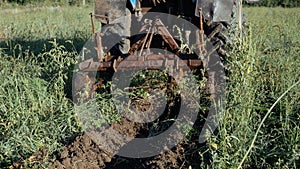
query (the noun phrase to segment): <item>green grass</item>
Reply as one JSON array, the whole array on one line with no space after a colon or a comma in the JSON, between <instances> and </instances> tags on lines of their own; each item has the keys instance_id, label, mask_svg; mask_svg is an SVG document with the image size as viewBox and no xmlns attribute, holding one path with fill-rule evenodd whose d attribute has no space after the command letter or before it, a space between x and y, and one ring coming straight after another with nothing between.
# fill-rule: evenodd
<instances>
[{"instance_id":1,"label":"green grass","mask_svg":"<svg viewBox=\"0 0 300 169\"><path fill-rule=\"evenodd\" d=\"M300 36L299 32L300 24L299 8L292 9L272 8L249 8L244 10L248 17L249 32L242 43L237 43L231 52L230 71L230 79L227 91L227 108L223 111L224 115L220 124L218 134L211 138L210 144L216 143L220 147L216 150L208 151L212 157L213 168L237 168L249 147L262 120L273 103L290 87L300 80L300 41L299 43ZM300 149L299 145L300 141L300 108L299 102L300 94L300 85L296 86L281 99L264 122L259 132L254 145L242 166L250 168L299 168Z\"/></svg>"},{"instance_id":2,"label":"green grass","mask_svg":"<svg viewBox=\"0 0 300 169\"><path fill-rule=\"evenodd\" d=\"M57 42L64 45L69 51L73 50L74 48L78 51L80 51L82 47L89 37L91 36L92 32L90 20L89 13L93 11L93 7L65 7L53 8L39 8L35 11L31 11L30 8L26 11L23 9L19 9L19 12L12 14L13 10L9 13L1 14L0 19L0 40L2 40L0 43L0 47L5 49L7 52L11 52L18 44L27 49L37 54L50 50L51 46L49 42L55 38ZM71 41L73 45L65 42Z\"/></svg>"},{"instance_id":3,"label":"green grass","mask_svg":"<svg viewBox=\"0 0 300 169\"><path fill-rule=\"evenodd\" d=\"M25 159L38 150L47 150L50 155L60 149L65 141L79 130L73 111L71 100L66 97L65 83L68 79L69 68L74 62L74 58L71 53L67 53L64 48L53 43L53 47L49 52L34 56L26 52L22 55L11 57L0 51L0 79L3 83L0 84L0 117L0 126L1 130L0 137L0 165L6 165L21 159Z\"/></svg>"},{"instance_id":4,"label":"green grass","mask_svg":"<svg viewBox=\"0 0 300 169\"><path fill-rule=\"evenodd\" d=\"M91 8L65 7L58 10L50 10L24 11L14 14L1 14L0 21L0 79L3 83L0 84L0 141L0 166L8 166L14 162L25 160L34 153L40 150L46 150L45 166L53 158L53 154L57 153L68 140L81 131L73 110L73 106L71 98L71 90L72 72L78 53L91 34L89 12L93 10ZM31 166L35 164L28 163L24 166Z\"/></svg>"},{"instance_id":5,"label":"green grass","mask_svg":"<svg viewBox=\"0 0 300 169\"><path fill-rule=\"evenodd\" d=\"M270 112L265 121L261 123L270 108L285 91L300 80L300 14L300 8L287 9L279 8L248 8L244 10L247 15L248 30L244 40L235 44L232 49L229 63L230 73L227 88L227 96L226 107L218 131L199 152L203 157L195 167L210 168L238 168L257 133L257 137L251 150L242 166L246 168L300 168L300 86L297 85L284 95ZM43 11L37 11L0 15L0 22L0 125L0 166L7 166L16 161L26 159L38 150L45 149L49 152L44 165L52 158L53 153L58 152L68 139L81 130L73 110L73 105L70 99L71 79L70 75L80 49L91 34L90 21L88 14L93 8L65 7L54 12L49 10ZM109 101L99 103L104 105L102 111L113 111ZM262 125L258 132L258 126Z\"/></svg>"}]
</instances>

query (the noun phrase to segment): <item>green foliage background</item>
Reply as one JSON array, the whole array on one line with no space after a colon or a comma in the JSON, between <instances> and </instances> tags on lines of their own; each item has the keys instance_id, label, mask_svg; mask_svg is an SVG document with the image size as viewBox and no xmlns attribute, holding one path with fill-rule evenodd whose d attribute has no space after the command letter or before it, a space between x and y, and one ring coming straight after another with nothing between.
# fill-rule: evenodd
<instances>
[{"instance_id":1,"label":"green foliage background","mask_svg":"<svg viewBox=\"0 0 300 169\"><path fill-rule=\"evenodd\" d=\"M300 4L299 0L261 0L261 2L259 3L255 3L251 5L258 6L273 7L279 6L288 7L299 7L300 5ZM246 0L244 0L244 4L246 4Z\"/></svg>"},{"instance_id":2,"label":"green foliage background","mask_svg":"<svg viewBox=\"0 0 300 169\"><path fill-rule=\"evenodd\" d=\"M54 5L52 4L57 5L81 5L83 1L81 0L2 0L4 2L15 3L23 5L32 4L49 4ZM85 0L86 3L91 3L95 1L92 0ZM0 2L2 1L0 0Z\"/></svg>"}]
</instances>

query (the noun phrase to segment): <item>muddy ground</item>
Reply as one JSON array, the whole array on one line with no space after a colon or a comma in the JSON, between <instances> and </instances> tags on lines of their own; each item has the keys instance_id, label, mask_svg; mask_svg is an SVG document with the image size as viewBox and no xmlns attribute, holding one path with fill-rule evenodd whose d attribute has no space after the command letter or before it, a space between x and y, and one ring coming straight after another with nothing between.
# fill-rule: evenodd
<instances>
[{"instance_id":1,"label":"muddy ground","mask_svg":"<svg viewBox=\"0 0 300 169\"><path fill-rule=\"evenodd\" d=\"M205 145L200 145L197 141L197 136L195 135L191 137L189 141L185 140L173 148L168 150L161 154L153 157L134 159L136 158L125 158L117 155L113 155L98 146L91 138L91 134L82 133L84 134L79 135L69 144L65 146L61 152L57 155L56 159L50 162L52 169L56 168L61 169L71 169L75 168L80 169L158 169L189 168L190 165L194 168L199 168L199 163L201 159L199 155L200 149L205 147ZM134 137L136 136L141 137L145 134L145 126L138 124L134 124L126 119L111 125L114 129L121 133L122 132ZM41 164L45 162L47 152L43 151L39 151L32 156L28 160L34 163ZM16 163L9 167L10 169L17 168L23 168L22 162ZM115 141L113 144L119 145Z\"/></svg>"},{"instance_id":2,"label":"muddy ground","mask_svg":"<svg viewBox=\"0 0 300 169\"><path fill-rule=\"evenodd\" d=\"M165 149L165 151L158 155L146 158L127 158L116 155L106 151L107 149L96 143L101 143L105 142L105 145L112 147L116 152L124 146L124 143L129 143L134 138L145 138L150 137L151 133L159 134L163 132L171 126L174 122L162 122L171 119L177 119L178 111L179 109L180 111L179 102L174 96L174 100L169 102L167 105L173 105L166 109L164 113L159 117L158 121L152 123L136 123L124 118L118 122L113 123L109 126L104 126L101 128L83 133L78 136L64 147L62 151L57 154L56 158L50 162L52 169L56 168L61 169L71 169L75 168L80 169L99 169L97 168L106 169L158 169L189 168L191 165L193 169L198 168L201 159L199 152L207 149L207 145L198 143L199 135L199 131L201 131L204 112L199 112L198 117L193 127L194 132L190 133L186 139L171 149ZM44 163L46 152L40 151L33 155L29 160L40 164ZM121 138L117 139L115 135L106 128L110 128L119 133L126 135L125 140ZM149 108L148 102L145 102L145 104L139 103L137 109L141 110ZM22 163L16 163L10 167L13 168L21 168ZM153 129L153 124L159 125L154 131ZM176 134L172 133L172 137L177 137Z\"/></svg>"},{"instance_id":3,"label":"muddy ground","mask_svg":"<svg viewBox=\"0 0 300 169\"><path fill-rule=\"evenodd\" d=\"M189 141L185 140L175 147L159 155L152 157L138 159L130 158L126 158L115 155L110 154L100 147L90 138L91 134L84 133L76 138L72 143L64 147L63 151L59 154L52 168L60 168L58 169L72 168L87 169L87 168L128 169L160 169L183 168L188 168L189 166L193 166L193 168L198 168L196 163L199 163L200 158L198 152L200 147L203 147L203 145L198 145L195 134L194 141ZM112 124L112 128L121 133L126 133L130 136L134 136L143 137L147 130L145 126L138 124L133 123L127 120L122 120L121 122ZM112 143L117 145L120 143Z\"/></svg>"}]
</instances>

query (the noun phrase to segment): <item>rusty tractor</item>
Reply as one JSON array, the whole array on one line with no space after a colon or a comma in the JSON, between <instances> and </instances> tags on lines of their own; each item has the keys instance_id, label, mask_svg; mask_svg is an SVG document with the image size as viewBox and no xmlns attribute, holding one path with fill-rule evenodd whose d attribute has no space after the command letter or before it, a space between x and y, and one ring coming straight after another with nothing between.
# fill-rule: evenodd
<instances>
[{"instance_id":1,"label":"rusty tractor","mask_svg":"<svg viewBox=\"0 0 300 169\"><path fill-rule=\"evenodd\" d=\"M229 30L241 30L242 26L242 5L240 0L95 0L95 12L90 14L94 40L94 57L86 59L79 64L79 70L84 72L79 78L82 83L89 84L90 91L96 91L102 86L103 78L95 78L95 72L115 72L127 68L148 68L157 69L163 65L173 66L184 73L184 70L180 68L185 65L194 70L201 69L205 69L209 63L212 57L216 57L223 62L228 56L226 49L227 45L231 42L232 36ZM197 30L184 29L179 26L175 26L169 17L162 18L158 15L147 16L152 13L161 13L168 14L187 21L196 26ZM179 40L174 37L174 32L180 30L182 35L185 40ZM168 52L151 52L152 47L161 49ZM100 23L103 29L105 26L107 30L96 31L96 27ZM106 42L112 39L117 39L118 43L112 45ZM214 79L215 71L205 75L209 78ZM138 29L138 35L131 35L132 29ZM128 19L118 19L128 15ZM75 88L80 88L80 84L76 84ZM183 61L179 65L178 58ZM120 63L125 66L119 67ZM126 32L120 34L119 32Z\"/></svg>"}]
</instances>

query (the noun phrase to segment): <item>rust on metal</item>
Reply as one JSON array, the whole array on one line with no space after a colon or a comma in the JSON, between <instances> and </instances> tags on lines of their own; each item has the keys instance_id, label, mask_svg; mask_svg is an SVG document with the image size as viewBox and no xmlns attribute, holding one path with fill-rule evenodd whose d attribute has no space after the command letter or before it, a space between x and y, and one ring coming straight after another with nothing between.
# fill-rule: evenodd
<instances>
[{"instance_id":1,"label":"rust on metal","mask_svg":"<svg viewBox=\"0 0 300 169\"><path fill-rule=\"evenodd\" d=\"M96 82L93 86L93 90L96 91L100 88L101 88L104 80L101 78L100 79L97 83Z\"/></svg>"},{"instance_id":2,"label":"rust on metal","mask_svg":"<svg viewBox=\"0 0 300 169\"><path fill-rule=\"evenodd\" d=\"M104 71L111 68L116 71L119 70L131 69L140 68L159 69L167 66L169 67L173 66L175 70L179 70L181 68L186 68L186 65L191 68L203 67L203 63L202 62L198 57L197 55L189 55L187 54L178 56L174 54L162 55L164 54L152 54L150 55L145 55L143 60L141 60L141 56L136 55L132 55L126 59L119 57L118 58L111 61L105 62L95 62L92 58L80 63L79 65L79 69L81 70L88 71ZM123 63L120 65L121 61Z\"/></svg>"},{"instance_id":3,"label":"rust on metal","mask_svg":"<svg viewBox=\"0 0 300 169\"><path fill-rule=\"evenodd\" d=\"M146 37L142 34L140 34L137 39L138 39L131 47L128 53L130 55L134 54L134 52L138 50L144 42L145 40L146 42ZM143 25L140 30L140 33L147 31L149 28L149 24L150 26L149 22L148 24Z\"/></svg>"},{"instance_id":4,"label":"rust on metal","mask_svg":"<svg viewBox=\"0 0 300 169\"><path fill-rule=\"evenodd\" d=\"M80 63L79 64L79 68L80 70L89 71L104 71L108 68L112 67L112 62L95 62L93 58L86 60Z\"/></svg>"},{"instance_id":5,"label":"rust on metal","mask_svg":"<svg viewBox=\"0 0 300 169\"><path fill-rule=\"evenodd\" d=\"M97 33L96 32L94 21L94 18L92 13L90 13L91 21L93 34Z\"/></svg>"},{"instance_id":6,"label":"rust on metal","mask_svg":"<svg viewBox=\"0 0 300 169\"><path fill-rule=\"evenodd\" d=\"M145 36L144 38L139 40L133 44L128 53L129 54L131 55L134 54L135 50L136 52L145 40Z\"/></svg>"},{"instance_id":7,"label":"rust on metal","mask_svg":"<svg viewBox=\"0 0 300 169\"><path fill-rule=\"evenodd\" d=\"M161 21L160 19L156 19L156 24L158 33L161 35L165 42L167 42L172 50L174 51L178 51L179 50L179 46L178 45L172 36L164 25Z\"/></svg>"},{"instance_id":8,"label":"rust on metal","mask_svg":"<svg viewBox=\"0 0 300 169\"><path fill-rule=\"evenodd\" d=\"M147 50L150 50L150 46L152 42L155 31L156 31L155 28L152 28L152 30L149 40L147 44Z\"/></svg>"},{"instance_id":9,"label":"rust on metal","mask_svg":"<svg viewBox=\"0 0 300 169\"><path fill-rule=\"evenodd\" d=\"M101 36L102 36L100 32L98 32L94 34L95 38L95 48L97 55L97 57L99 61L103 61L103 51L102 40Z\"/></svg>"},{"instance_id":10,"label":"rust on metal","mask_svg":"<svg viewBox=\"0 0 300 169\"><path fill-rule=\"evenodd\" d=\"M147 41L149 34L151 30L151 26L148 30L146 35L143 41L141 48L140 54L139 54L141 57L143 49ZM151 23L150 22L150 24L151 24Z\"/></svg>"},{"instance_id":11,"label":"rust on metal","mask_svg":"<svg viewBox=\"0 0 300 169\"><path fill-rule=\"evenodd\" d=\"M222 24L218 24L214 30L207 36L209 39L216 35L222 28Z\"/></svg>"},{"instance_id":12,"label":"rust on metal","mask_svg":"<svg viewBox=\"0 0 300 169\"><path fill-rule=\"evenodd\" d=\"M207 51L206 52L205 45L204 35L205 31L204 33L203 22L203 13L202 8L199 8L200 24L200 38L199 36L200 40L199 41L197 41L201 43L197 43L197 47L203 56L206 55Z\"/></svg>"},{"instance_id":13,"label":"rust on metal","mask_svg":"<svg viewBox=\"0 0 300 169\"><path fill-rule=\"evenodd\" d=\"M146 32L146 35L141 35L137 41L132 45L128 53L131 55L136 51L139 49L141 50L140 55L142 55L142 50L146 45L147 49L149 49L152 42L153 37L155 33L160 34L163 39L175 53L179 51L179 47L177 43L172 36L168 30L165 26L160 19L156 19L155 23L156 24L152 25L152 20L149 20L148 23L141 28L140 33ZM149 41L148 38L151 31L151 34L149 39ZM147 39L148 41L148 43L147 44Z\"/></svg>"},{"instance_id":14,"label":"rust on metal","mask_svg":"<svg viewBox=\"0 0 300 169\"><path fill-rule=\"evenodd\" d=\"M131 55L136 51L139 49L141 50L140 53L140 55L142 55L142 51L145 46L149 49L152 42L153 37L155 33L160 34L163 39L175 53L176 52L179 50L179 46L178 45L170 33L160 19L156 19L155 23L153 26L151 20L147 21L149 22L141 28L140 33L146 33L146 35L141 35L137 41L132 45L128 53ZM148 40L149 34L151 33L149 40ZM147 44L147 39L148 41L148 43Z\"/></svg>"}]
</instances>

